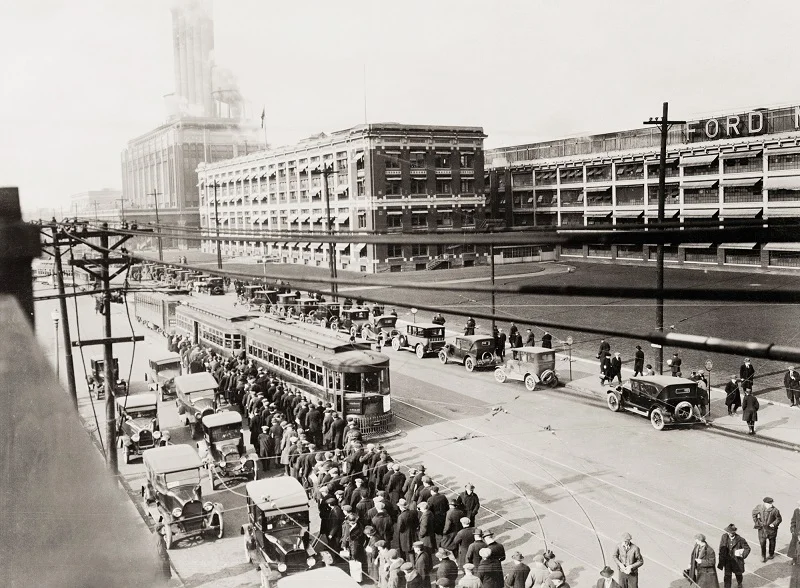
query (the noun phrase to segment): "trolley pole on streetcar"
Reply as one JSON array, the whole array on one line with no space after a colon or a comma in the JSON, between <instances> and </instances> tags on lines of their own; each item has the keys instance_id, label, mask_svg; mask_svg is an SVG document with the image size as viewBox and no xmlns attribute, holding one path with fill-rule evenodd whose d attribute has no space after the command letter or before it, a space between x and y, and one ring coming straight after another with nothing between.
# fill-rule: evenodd
<instances>
[{"instance_id":1,"label":"trolley pole on streetcar","mask_svg":"<svg viewBox=\"0 0 800 588\"><path fill-rule=\"evenodd\" d=\"M158 253L159 261L163 261L163 249L159 216L158 201L158 197L162 193L157 193L155 188L149 195L154 197L155 213L156 221L157 241Z\"/></svg>"},{"instance_id":2,"label":"trolley pole on streetcar","mask_svg":"<svg viewBox=\"0 0 800 588\"><path fill-rule=\"evenodd\" d=\"M658 224L660 228L663 224L665 213L665 187L666 165L666 152L669 127L674 124L685 124L686 121L669 121L668 116L668 102L664 102L662 117L651 118L642 124L659 126L661 135L660 142L659 176L658 189ZM656 329L659 333L663 333L664 327L664 298L663 294L664 284L664 242L660 239L657 248L657 293L656 316ZM656 369L658 374L663 374L663 346L658 346L656 350Z\"/></svg>"}]
</instances>

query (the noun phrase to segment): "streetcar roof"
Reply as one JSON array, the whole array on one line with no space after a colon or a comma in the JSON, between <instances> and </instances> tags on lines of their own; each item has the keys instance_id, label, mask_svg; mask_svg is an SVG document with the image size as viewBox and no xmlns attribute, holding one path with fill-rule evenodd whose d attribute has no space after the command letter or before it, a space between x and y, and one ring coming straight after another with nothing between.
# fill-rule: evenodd
<instances>
[{"instance_id":1,"label":"streetcar roof","mask_svg":"<svg viewBox=\"0 0 800 588\"><path fill-rule=\"evenodd\" d=\"M208 372L199 372L197 373L174 377L175 388L185 394L190 394L196 392L216 389L218 384L213 375Z\"/></svg>"},{"instance_id":2,"label":"streetcar roof","mask_svg":"<svg viewBox=\"0 0 800 588\"><path fill-rule=\"evenodd\" d=\"M368 371L371 368L389 367L389 359L387 355L370 351L358 350L339 353L324 362L325 366L340 372L356 373Z\"/></svg>"},{"instance_id":3,"label":"streetcar roof","mask_svg":"<svg viewBox=\"0 0 800 588\"><path fill-rule=\"evenodd\" d=\"M233 424L242 424L242 417L239 412L231 410L224 410L220 412L208 415L202 418L202 423L205 427L210 428L218 427Z\"/></svg>"},{"instance_id":4,"label":"streetcar roof","mask_svg":"<svg viewBox=\"0 0 800 588\"><path fill-rule=\"evenodd\" d=\"M156 473L164 473L199 468L203 465L196 450L192 446L183 444L175 444L146 450L143 453L143 460L147 468Z\"/></svg>"},{"instance_id":5,"label":"streetcar roof","mask_svg":"<svg viewBox=\"0 0 800 588\"><path fill-rule=\"evenodd\" d=\"M157 397L155 393L147 393L142 393L118 397L115 400L117 404L121 407L129 409L134 409L146 407L157 407Z\"/></svg>"},{"instance_id":6,"label":"streetcar roof","mask_svg":"<svg viewBox=\"0 0 800 588\"><path fill-rule=\"evenodd\" d=\"M348 335L307 323L298 323L271 317L260 317L251 321L255 328L249 331L248 336L255 335L256 340L262 336L276 336L281 342L276 344L281 348L285 345L292 347L293 342L296 348L298 343L301 354L304 346L311 346L335 353L341 349L353 349ZM308 349L305 349L303 355L308 355ZM360 347L364 347L364 344L355 344Z\"/></svg>"},{"instance_id":7,"label":"streetcar roof","mask_svg":"<svg viewBox=\"0 0 800 588\"><path fill-rule=\"evenodd\" d=\"M245 489L247 494L263 512L275 511L300 506L308 506L308 498L305 490L301 484L296 478L289 476L283 476L253 481L246 484Z\"/></svg>"},{"instance_id":8,"label":"streetcar roof","mask_svg":"<svg viewBox=\"0 0 800 588\"><path fill-rule=\"evenodd\" d=\"M175 312L181 311L182 312L189 311L189 313L202 317L201 321L214 320L218 323L234 322L248 319L252 315L246 310L233 310L224 308L209 304L205 304L184 300L179 308Z\"/></svg>"}]
</instances>

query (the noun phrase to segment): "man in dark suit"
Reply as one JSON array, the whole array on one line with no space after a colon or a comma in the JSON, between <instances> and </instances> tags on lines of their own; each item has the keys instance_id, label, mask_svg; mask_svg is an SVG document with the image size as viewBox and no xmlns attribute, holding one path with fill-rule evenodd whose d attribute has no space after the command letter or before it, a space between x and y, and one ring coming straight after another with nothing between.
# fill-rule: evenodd
<instances>
[{"instance_id":1,"label":"man in dark suit","mask_svg":"<svg viewBox=\"0 0 800 588\"><path fill-rule=\"evenodd\" d=\"M800 374L795 367L791 366L787 368L787 372L784 377L784 384L787 396L792 406L800 406Z\"/></svg>"},{"instance_id":2,"label":"man in dark suit","mask_svg":"<svg viewBox=\"0 0 800 588\"><path fill-rule=\"evenodd\" d=\"M385 510L385 508L382 502L376 502L375 505L377 512L371 519L371 524L375 530L377 536L381 539L385 541L387 545L391 545L392 543L394 533L392 521L390 516Z\"/></svg>"},{"instance_id":3,"label":"man in dark suit","mask_svg":"<svg viewBox=\"0 0 800 588\"><path fill-rule=\"evenodd\" d=\"M431 495L427 502L433 518L434 531L438 539L441 543L441 536L445 527L446 516L449 506L447 498L440 494L437 486L431 486Z\"/></svg>"},{"instance_id":4,"label":"man in dark suit","mask_svg":"<svg viewBox=\"0 0 800 588\"><path fill-rule=\"evenodd\" d=\"M464 515L463 511L458 506L458 498L454 497L449 500L449 509L446 514L445 518L445 522L442 534L442 540L440 543L441 547L450 550L454 550L454 543L456 535L462 528L461 519Z\"/></svg>"},{"instance_id":5,"label":"man in dark suit","mask_svg":"<svg viewBox=\"0 0 800 588\"><path fill-rule=\"evenodd\" d=\"M465 516L469 517L471 527L475 526L476 517L480 508L480 501L478 496L474 491L474 485L470 483L465 484L465 489L459 496L460 506L464 512Z\"/></svg>"},{"instance_id":6,"label":"man in dark suit","mask_svg":"<svg viewBox=\"0 0 800 588\"><path fill-rule=\"evenodd\" d=\"M306 416L306 427L308 431L309 438L314 442L317 447L322 448L323 439L322 438L322 424L324 416L322 410L321 402L319 404L310 408Z\"/></svg>"},{"instance_id":7,"label":"man in dark suit","mask_svg":"<svg viewBox=\"0 0 800 588\"><path fill-rule=\"evenodd\" d=\"M724 571L724 588L731 588L732 582L732 575L736 577L738 588L742 588L743 575L745 570L745 558L750 554L750 547L746 540L737 534L737 529L735 525L731 523L725 528L725 532L721 537L719 549L719 559L717 567Z\"/></svg>"},{"instance_id":8,"label":"man in dark suit","mask_svg":"<svg viewBox=\"0 0 800 588\"><path fill-rule=\"evenodd\" d=\"M419 514L419 518L418 537L429 550L435 550L437 546L434 528L434 520L433 515L428 506L427 502L419 502L417 506Z\"/></svg>"},{"instance_id":9,"label":"man in dark suit","mask_svg":"<svg viewBox=\"0 0 800 588\"><path fill-rule=\"evenodd\" d=\"M765 497L762 502L753 509L752 514L754 525L758 532L759 541L762 555L762 560L765 564L768 559L773 559L774 557L778 528L782 521L782 517L780 511L774 506L772 497ZM767 547L769 543L769 553L767 553Z\"/></svg>"},{"instance_id":10,"label":"man in dark suit","mask_svg":"<svg viewBox=\"0 0 800 588\"><path fill-rule=\"evenodd\" d=\"M414 555L414 566L419 576L423 578L423 586L430 586L431 584L430 574L433 568L432 559L431 555L425 548L423 541L417 541L413 543Z\"/></svg>"},{"instance_id":11,"label":"man in dark suit","mask_svg":"<svg viewBox=\"0 0 800 588\"><path fill-rule=\"evenodd\" d=\"M741 405L741 395L738 381L736 375L731 375L729 382L726 384L725 389L726 394L725 403L728 409L728 416L735 414L738 409Z\"/></svg>"},{"instance_id":12,"label":"man in dark suit","mask_svg":"<svg viewBox=\"0 0 800 588\"><path fill-rule=\"evenodd\" d=\"M613 383L614 378L617 378L619 383L622 384L622 379L621 375L622 365L621 356L619 352L616 352L611 360L611 378L610 383L614 384Z\"/></svg>"},{"instance_id":13,"label":"man in dark suit","mask_svg":"<svg viewBox=\"0 0 800 588\"><path fill-rule=\"evenodd\" d=\"M409 510L406 499L401 499L398 503L399 514L394 529L394 539L393 544L403 558L404 557L411 561L411 556L413 552L413 543L418 540L417 529L419 524L418 513L416 510Z\"/></svg>"},{"instance_id":14,"label":"man in dark suit","mask_svg":"<svg viewBox=\"0 0 800 588\"><path fill-rule=\"evenodd\" d=\"M636 351L634 357L634 377L643 375L644 365L644 353L640 345L636 345Z\"/></svg>"},{"instance_id":15,"label":"man in dark suit","mask_svg":"<svg viewBox=\"0 0 800 588\"><path fill-rule=\"evenodd\" d=\"M613 577L614 573L613 569L606 565L600 572L601 578L596 582L595 588L620 588L620 585L615 581Z\"/></svg>"},{"instance_id":16,"label":"man in dark suit","mask_svg":"<svg viewBox=\"0 0 800 588\"><path fill-rule=\"evenodd\" d=\"M333 446L334 449L343 449L344 443L344 434L346 423L340 414L336 414L331 424L331 434Z\"/></svg>"},{"instance_id":17,"label":"man in dark suit","mask_svg":"<svg viewBox=\"0 0 800 588\"><path fill-rule=\"evenodd\" d=\"M548 332L546 330L542 337L541 346L545 348L551 349L552 347L552 335Z\"/></svg>"},{"instance_id":18,"label":"man in dark suit","mask_svg":"<svg viewBox=\"0 0 800 588\"><path fill-rule=\"evenodd\" d=\"M706 542L706 538L702 533L695 536L695 546L692 553L688 574L688 578L692 584L698 588L718 588L719 586L716 570L716 556L714 551Z\"/></svg>"},{"instance_id":19,"label":"man in dark suit","mask_svg":"<svg viewBox=\"0 0 800 588\"><path fill-rule=\"evenodd\" d=\"M752 391L753 387L753 381L755 373L755 370L750 361L749 358L745 358L744 363L740 367L740 375L742 390L748 390Z\"/></svg>"}]
</instances>

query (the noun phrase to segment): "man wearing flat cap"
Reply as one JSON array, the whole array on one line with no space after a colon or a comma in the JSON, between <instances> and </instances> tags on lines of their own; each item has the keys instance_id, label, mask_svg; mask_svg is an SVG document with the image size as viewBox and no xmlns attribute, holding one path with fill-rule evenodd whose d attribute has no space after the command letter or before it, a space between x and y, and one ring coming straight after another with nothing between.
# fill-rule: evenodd
<instances>
[{"instance_id":1,"label":"man wearing flat cap","mask_svg":"<svg viewBox=\"0 0 800 588\"><path fill-rule=\"evenodd\" d=\"M425 545L422 541L417 541L413 543L414 557L414 567L418 574L423 578L424 586L430 586L431 582L430 574L433 569L432 559L430 553L426 550Z\"/></svg>"},{"instance_id":2,"label":"man wearing flat cap","mask_svg":"<svg viewBox=\"0 0 800 588\"><path fill-rule=\"evenodd\" d=\"M412 546L414 542L418 540L417 531L419 523L418 516L418 511L409 509L407 502L404 498L400 498L397 505L400 512L397 518L397 522L394 526L394 543L398 548L402 557L408 558L409 562L412 558L413 550Z\"/></svg>"},{"instance_id":3,"label":"man wearing flat cap","mask_svg":"<svg viewBox=\"0 0 800 588\"><path fill-rule=\"evenodd\" d=\"M459 581L456 588L482 588L482 584L479 578L474 574L475 568L474 564L470 563L466 563L463 567L464 575Z\"/></svg>"},{"instance_id":4,"label":"man wearing flat cap","mask_svg":"<svg viewBox=\"0 0 800 588\"><path fill-rule=\"evenodd\" d=\"M475 528L473 537L474 541L469 545L466 556L467 563L472 563L477 571L481 560L480 551L488 546L483 539L483 531L479 528Z\"/></svg>"},{"instance_id":5,"label":"man wearing flat cap","mask_svg":"<svg viewBox=\"0 0 800 588\"><path fill-rule=\"evenodd\" d=\"M738 588L742 588L743 575L745 570L745 559L750 554L750 549L749 545L745 539L738 535L736 526L732 523L724 528L725 533L722 535L718 552L719 554L717 568L723 570L724 588L731 588L732 575L736 577Z\"/></svg>"},{"instance_id":6,"label":"man wearing flat cap","mask_svg":"<svg viewBox=\"0 0 800 588\"><path fill-rule=\"evenodd\" d=\"M454 496L449 499L449 508L446 514L442 537L441 546L451 550L454 549L454 542L456 534L462 529L461 519L465 516L463 512L458 506L458 497Z\"/></svg>"},{"instance_id":7,"label":"man wearing flat cap","mask_svg":"<svg viewBox=\"0 0 800 588\"><path fill-rule=\"evenodd\" d=\"M687 575L692 585L698 588L719 588L719 584L716 569L716 556L714 551L706 542L706 537L702 534L698 534L694 536L695 542Z\"/></svg>"},{"instance_id":8,"label":"man wearing flat cap","mask_svg":"<svg viewBox=\"0 0 800 588\"><path fill-rule=\"evenodd\" d=\"M458 566L462 569L467 560L467 552L471 544L475 541L474 537L475 529L469 525L469 519L465 516L460 521L462 528L455 536L453 541L452 550L456 553Z\"/></svg>"},{"instance_id":9,"label":"man wearing flat cap","mask_svg":"<svg viewBox=\"0 0 800 588\"><path fill-rule=\"evenodd\" d=\"M424 584L424 580L416 570L411 562L406 562L401 565L401 570L405 577L405 588L430 588L430 586Z\"/></svg>"},{"instance_id":10,"label":"man wearing flat cap","mask_svg":"<svg viewBox=\"0 0 800 588\"><path fill-rule=\"evenodd\" d=\"M556 588L570 588L570 586L566 581L564 573L560 571L554 571L550 573L548 580L551 585Z\"/></svg>"},{"instance_id":11,"label":"man wearing flat cap","mask_svg":"<svg viewBox=\"0 0 800 588\"><path fill-rule=\"evenodd\" d=\"M470 483L465 484L465 489L459 496L460 506L464 512L465 516L469 517L471 527L475 526L476 517L480 508L480 501L477 494L474 491L474 485Z\"/></svg>"},{"instance_id":12,"label":"man wearing flat cap","mask_svg":"<svg viewBox=\"0 0 800 588\"><path fill-rule=\"evenodd\" d=\"M606 565L600 572L601 578L597 580L595 588L620 588L619 584L613 578L614 573L613 569Z\"/></svg>"},{"instance_id":13,"label":"man wearing flat cap","mask_svg":"<svg viewBox=\"0 0 800 588\"><path fill-rule=\"evenodd\" d=\"M525 584L526 588L540 588L545 585L545 583L549 576L550 572L545 563L545 557L541 554L537 554L532 559L532 563L528 577ZM618 588L617 584L614 588Z\"/></svg>"},{"instance_id":14,"label":"man wearing flat cap","mask_svg":"<svg viewBox=\"0 0 800 588\"><path fill-rule=\"evenodd\" d=\"M440 547L435 554L438 561L436 568L436 576L437 580L444 578L450 580L450 586L455 586L458 576L458 566L452 557L452 552L446 549Z\"/></svg>"},{"instance_id":15,"label":"man wearing flat cap","mask_svg":"<svg viewBox=\"0 0 800 588\"><path fill-rule=\"evenodd\" d=\"M639 547L632 543L632 536L628 533L624 533L621 543L617 545L613 557L619 569L619 583L622 588L638 588L638 571L644 562Z\"/></svg>"},{"instance_id":16,"label":"man wearing flat cap","mask_svg":"<svg viewBox=\"0 0 800 588\"><path fill-rule=\"evenodd\" d=\"M481 581L484 588L503 588L504 584L503 572L501 563L492 557L492 551L488 547L484 547L478 552L481 559L477 569L477 576Z\"/></svg>"},{"instance_id":17,"label":"man wearing flat cap","mask_svg":"<svg viewBox=\"0 0 800 588\"><path fill-rule=\"evenodd\" d=\"M782 517L780 511L774 506L772 497L765 497L762 502L753 509L752 515L754 526L758 531L759 542L761 547L762 559L764 563L769 559L774 558L778 528L782 521ZM769 553L767 553L767 546L769 546Z\"/></svg>"},{"instance_id":18,"label":"man wearing flat cap","mask_svg":"<svg viewBox=\"0 0 800 588\"><path fill-rule=\"evenodd\" d=\"M526 580L530 573L530 568L525 564L523 555L519 552L515 552L511 557L513 565L511 569L505 576L504 580L505 584L505 588L525 588Z\"/></svg>"}]
</instances>

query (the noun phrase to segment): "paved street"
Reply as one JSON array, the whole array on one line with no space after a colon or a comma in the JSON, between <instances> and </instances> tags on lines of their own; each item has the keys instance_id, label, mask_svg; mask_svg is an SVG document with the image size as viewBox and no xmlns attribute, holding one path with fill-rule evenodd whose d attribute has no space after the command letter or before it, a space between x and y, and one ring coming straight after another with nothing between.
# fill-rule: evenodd
<instances>
[{"instance_id":1,"label":"paved street","mask_svg":"<svg viewBox=\"0 0 800 588\"><path fill-rule=\"evenodd\" d=\"M530 556L548 544L563 561L572 587L592 586L604 561L608 562L621 533L628 530L645 555L642 586L684 586L679 574L687 566L694 533L704 532L715 547L724 525L735 522L756 551L749 557L747 586L786 586L791 569L783 556L762 566L748 513L766 493L773 497L787 520L779 533L779 549L784 551L789 538L788 521L797 499L796 453L711 429L697 428L657 432L640 416L610 413L602 399L579 387L528 392L520 382L496 383L491 372L469 374L457 365L442 366L436 358L418 359L413 353L388 351L392 364L393 405L404 435L388 444L392 454L405 465L425 464L440 486L456 493L467 480L474 483L485 507L478 524L495 531L508 552L518 549ZM254 585L257 575L245 561L238 529L243 520L241 488L212 494L225 505L226 538L194 545L184 544L170 552L177 571L186 586L227 586ZM80 298L81 334L84 338L100 336L100 326L89 298ZM49 316L53 301L37 304L38 337L51 352L53 328ZM188 433L178 426L174 403L161 404L162 428L171 430L174 442L190 442ZM144 346L138 345L134 360L132 393L144 390ZM591 380L597 367L583 359L573 363L573 381ZM142 465L136 463L119 468L134 492L140 488ZM114 335L130 332L123 305L113 305ZM130 365L131 345L115 346L124 378ZM768 408L764 416L790 430L800 429L792 415L772 419ZM80 400L82 416L91 418L91 405L82 387ZM145 331L150 345L163 345L163 339ZM557 370L566 376L568 364L560 361ZM133 320L135 332L144 330ZM211 491L204 482L204 496ZM102 410L97 410L102 429Z\"/></svg>"}]
</instances>

